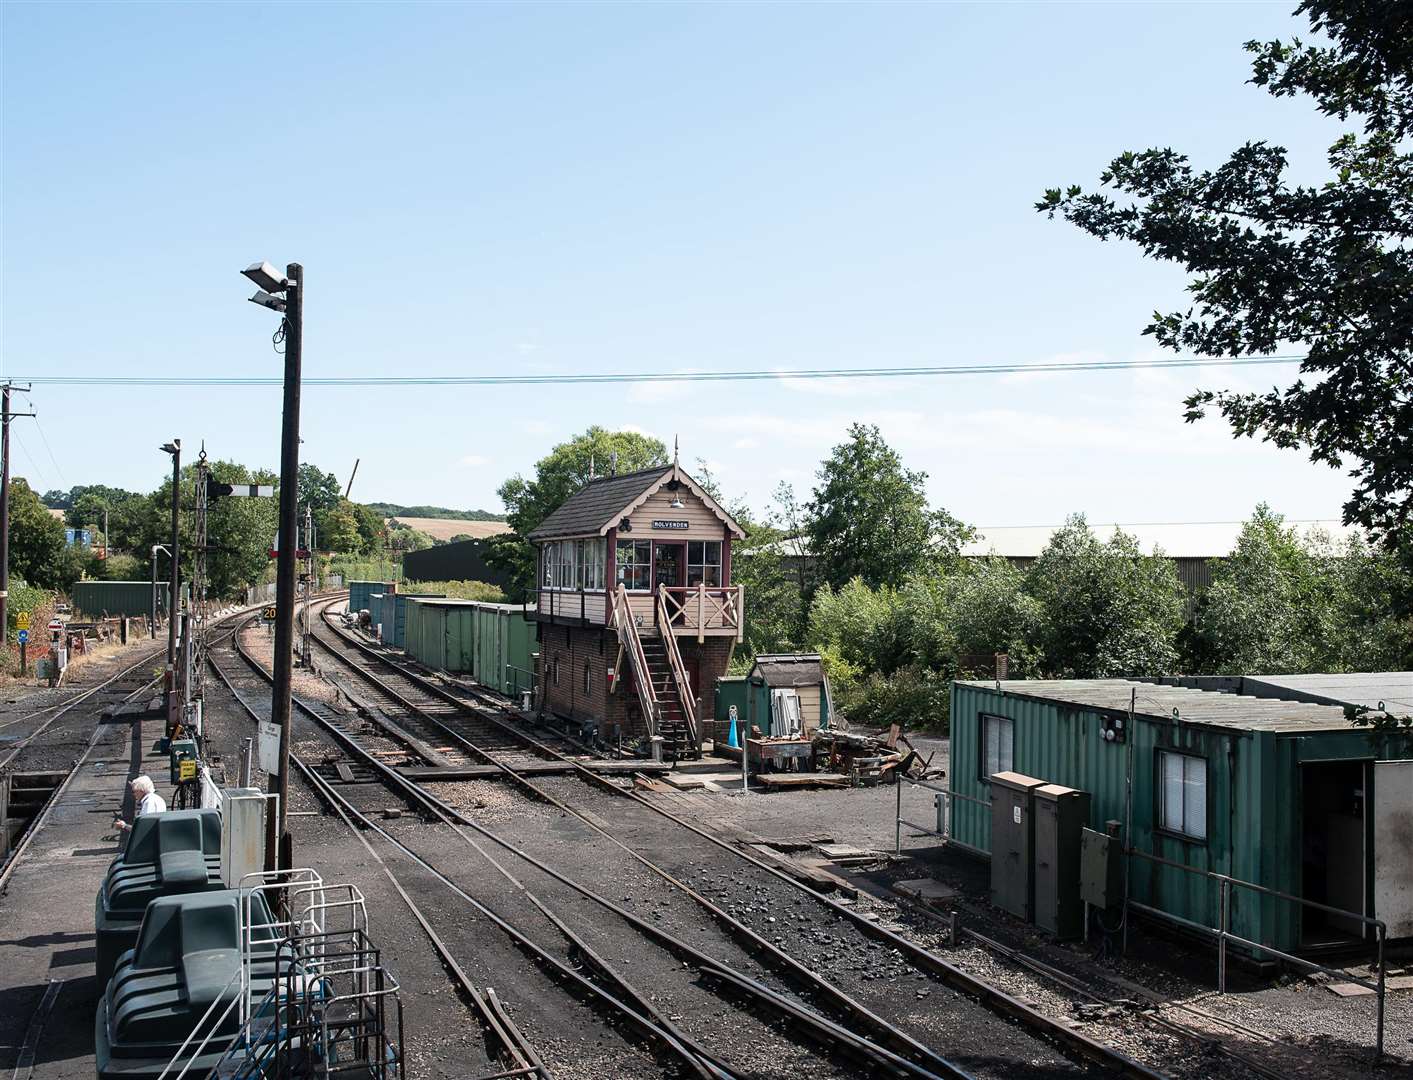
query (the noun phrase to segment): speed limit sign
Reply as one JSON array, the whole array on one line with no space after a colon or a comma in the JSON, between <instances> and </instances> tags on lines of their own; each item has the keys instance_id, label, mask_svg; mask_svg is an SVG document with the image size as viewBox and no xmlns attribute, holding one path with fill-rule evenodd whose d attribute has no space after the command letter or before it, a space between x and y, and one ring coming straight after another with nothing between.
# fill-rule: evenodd
<instances>
[{"instance_id":1,"label":"speed limit sign","mask_svg":"<svg viewBox=\"0 0 1413 1080\"><path fill-rule=\"evenodd\" d=\"M262 608L262 619L268 622L272 622L276 620L276 607L272 605Z\"/></svg>"}]
</instances>

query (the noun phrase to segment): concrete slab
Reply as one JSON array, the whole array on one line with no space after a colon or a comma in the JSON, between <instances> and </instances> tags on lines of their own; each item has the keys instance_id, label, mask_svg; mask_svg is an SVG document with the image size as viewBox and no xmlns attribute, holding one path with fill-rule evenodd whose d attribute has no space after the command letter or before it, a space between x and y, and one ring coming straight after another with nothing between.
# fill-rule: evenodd
<instances>
[{"instance_id":1,"label":"concrete slab","mask_svg":"<svg viewBox=\"0 0 1413 1080\"><path fill-rule=\"evenodd\" d=\"M958 890L932 878L922 878L896 882L892 888L901 894L926 902L952 899L959 895Z\"/></svg>"},{"instance_id":2,"label":"concrete slab","mask_svg":"<svg viewBox=\"0 0 1413 1080\"><path fill-rule=\"evenodd\" d=\"M1327 985L1327 989L1338 996L1343 997L1374 996L1376 992L1368 987L1352 983L1335 983Z\"/></svg>"}]
</instances>

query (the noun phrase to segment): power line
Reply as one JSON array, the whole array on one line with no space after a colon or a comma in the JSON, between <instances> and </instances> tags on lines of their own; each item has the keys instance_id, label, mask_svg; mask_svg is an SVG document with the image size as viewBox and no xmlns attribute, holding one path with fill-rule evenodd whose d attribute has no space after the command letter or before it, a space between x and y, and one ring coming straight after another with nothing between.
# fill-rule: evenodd
<instances>
[{"instance_id":1,"label":"power line","mask_svg":"<svg viewBox=\"0 0 1413 1080\"><path fill-rule=\"evenodd\" d=\"M1181 358L1153 361L1103 361L1064 363L940 365L904 367L748 370L639 373L514 375L347 377L313 377L302 380L306 388L376 388L402 386L497 386L720 382L781 380L860 379L1044 373L1068 373L1149 370L1211 366L1236 367L1298 363L1307 358L1301 354L1257 357L1227 358ZM273 387L283 385L280 377L123 376L91 375L67 376L42 375L24 378L37 385L70 386L206 388Z\"/></svg>"},{"instance_id":2,"label":"power line","mask_svg":"<svg viewBox=\"0 0 1413 1080\"><path fill-rule=\"evenodd\" d=\"M68 487L68 481L54 454L41 425L36 412L34 417L36 421L36 429L39 433L49 458L54 466L58 475L60 483ZM32 400L26 395L26 403L29 408L34 409Z\"/></svg>"}]
</instances>

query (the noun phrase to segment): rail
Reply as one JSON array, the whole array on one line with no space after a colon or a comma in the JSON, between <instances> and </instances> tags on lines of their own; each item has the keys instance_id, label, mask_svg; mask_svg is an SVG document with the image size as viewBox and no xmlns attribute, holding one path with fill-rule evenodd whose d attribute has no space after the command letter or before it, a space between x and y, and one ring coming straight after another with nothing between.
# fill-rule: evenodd
<instances>
[{"instance_id":1,"label":"rail","mask_svg":"<svg viewBox=\"0 0 1413 1080\"><path fill-rule=\"evenodd\" d=\"M742 640L743 632L744 588L740 585L724 587L709 587L704 584L675 588L659 584L659 624L664 635L695 633L699 643L703 642L708 631L728 630L733 632L737 642Z\"/></svg>"},{"instance_id":2,"label":"rail","mask_svg":"<svg viewBox=\"0 0 1413 1080\"><path fill-rule=\"evenodd\" d=\"M990 808L990 800L977 798L920 780L899 776L896 781L895 828L895 854L901 854L901 830L906 825L923 835L939 837L947 844L975 851L973 847L955 839L950 835L951 813L951 803L958 799ZM934 800L937 810L937 828L905 820L902 815L902 788L904 784L917 788L922 788L935 793Z\"/></svg>"},{"instance_id":3,"label":"rail","mask_svg":"<svg viewBox=\"0 0 1413 1080\"><path fill-rule=\"evenodd\" d=\"M1225 995L1227 979L1227 944L1231 942L1278 957L1307 971L1330 975L1373 991L1376 996L1376 1036L1374 1058L1376 1062L1383 1057L1386 993L1386 949L1387 927L1382 920L1303 898L1217 872L1187 865L1127 846L1124 854L1207 878L1218 884L1218 925L1213 928L1129 899L1126 904L1134 910L1216 938L1218 943L1218 992ZM1357 921L1374 930L1376 938L1376 975L1371 979L1360 978L1343 969L1329 967L1234 933L1229 928L1232 891L1242 889Z\"/></svg>"},{"instance_id":4,"label":"rail","mask_svg":"<svg viewBox=\"0 0 1413 1080\"><path fill-rule=\"evenodd\" d=\"M674 634L664 631L660 634L668 658L679 700L687 725L690 742L695 751L701 747L701 739L696 711L696 704L689 679ZM659 627L664 629L668 624L666 586L660 586L657 598L657 616Z\"/></svg>"},{"instance_id":5,"label":"rail","mask_svg":"<svg viewBox=\"0 0 1413 1080\"><path fill-rule=\"evenodd\" d=\"M613 596L612 624L617 632L622 647L627 652L640 700L644 704L649 737L660 735L660 721L661 711L651 679L638 630L629 602L625 586L620 582Z\"/></svg>"}]
</instances>

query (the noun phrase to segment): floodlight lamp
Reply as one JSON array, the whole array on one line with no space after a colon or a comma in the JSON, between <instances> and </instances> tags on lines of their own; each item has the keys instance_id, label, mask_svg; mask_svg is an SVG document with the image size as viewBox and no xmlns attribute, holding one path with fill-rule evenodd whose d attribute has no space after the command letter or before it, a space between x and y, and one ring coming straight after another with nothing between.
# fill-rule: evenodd
<instances>
[{"instance_id":1,"label":"floodlight lamp","mask_svg":"<svg viewBox=\"0 0 1413 1080\"><path fill-rule=\"evenodd\" d=\"M258 290L256 294L249 298L249 302L256 304L274 311L282 313L286 311L286 301L263 290Z\"/></svg>"},{"instance_id":2,"label":"floodlight lamp","mask_svg":"<svg viewBox=\"0 0 1413 1080\"><path fill-rule=\"evenodd\" d=\"M675 494L669 505L673 509L685 509L685 504L679 495Z\"/></svg>"},{"instance_id":3,"label":"floodlight lamp","mask_svg":"<svg viewBox=\"0 0 1413 1080\"><path fill-rule=\"evenodd\" d=\"M269 263L264 261L252 264L241 272L245 276L254 283L262 290L269 293L282 292L288 287L288 282L285 276Z\"/></svg>"}]
</instances>

